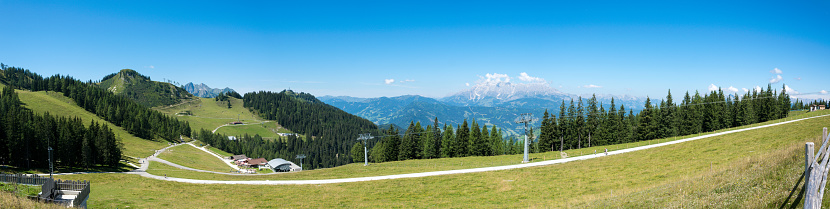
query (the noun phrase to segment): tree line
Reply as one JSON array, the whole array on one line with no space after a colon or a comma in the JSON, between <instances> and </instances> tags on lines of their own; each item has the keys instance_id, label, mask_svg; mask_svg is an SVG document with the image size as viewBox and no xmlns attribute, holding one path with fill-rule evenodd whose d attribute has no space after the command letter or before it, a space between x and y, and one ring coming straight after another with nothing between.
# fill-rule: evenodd
<instances>
[{"instance_id":1,"label":"tree line","mask_svg":"<svg viewBox=\"0 0 830 209\"><path fill-rule=\"evenodd\" d=\"M707 94L701 95L697 92L691 97L687 91L679 106L674 102L670 90L665 100L652 104L652 100L648 97L642 111L635 113L630 109L627 113L623 104L617 110L613 98L607 112L602 104L598 104L595 96L588 100L587 106L583 105L581 96L575 103L572 99L567 107L564 100L560 106L559 116L549 114L546 110L542 120L539 146L545 151L575 149L584 147L608 145L695 134L763 122L787 117L789 112L792 108L790 97L785 90L773 91L770 85L765 91L762 87L759 91L746 92L743 96L737 94L731 95L725 95L722 90L713 91Z\"/></svg>"},{"instance_id":2,"label":"tree line","mask_svg":"<svg viewBox=\"0 0 830 209\"><path fill-rule=\"evenodd\" d=\"M827 108L830 108L828 101L823 99L819 99L817 100L813 100L807 103L803 103L805 102L801 100L796 100L796 102L794 104L792 109L795 110L809 110L812 105L824 105L826 109Z\"/></svg>"},{"instance_id":3,"label":"tree line","mask_svg":"<svg viewBox=\"0 0 830 209\"><path fill-rule=\"evenodd\" d=\"M179 120L143 106L134 101L122 96L116 95L109 91L100 88L91 81L83 82L68 76L56 75L46 78L25 69L1 65L3 73L0 77L1 81L15 88L36 91L50 91L61 92L65 96L71 98L77 105L107 121L126 130L137 137L145 139L161 138L170 141L177 141L181 135L190 136L191 130L188 122Z\"/></svg>"},{"instance_id":4,"label":"tree line","mask_svg":"<svg viewBox=\"0 0 830 209\"><path fill-rule=\"evenodd\" d=\"M0 94L0 164L17 166L23 168L48 168L48 147L53 148L53 164L57 166L90 167L96 165L116 166L120 161L123 146L109 127L105 124L99 124L93 121L86 128L80 118L54 117L47 112L42 115L36 114L22 106L22 102L12 88L7 86Z\"/></svg>"},{"instance_id":5,"label":"tree line","mask_svg":"<svg viewBox=\"0 0 830 209\"><path fill-rule=\"evenodd\" d=\"M517 154L522 152L523 141L513 139L503 140L502 130L494 126L489 127L485 124L480 125L474 120L470 123L466 120L454 127L448 124L440 125L436 117L433 123L425 128L419 123L411 122L406 130L402 132L392 125L387 129L382 131L382 136L365 142L370 149L369 160L376 163L383 162L416 159L448 158L455 157L480 156L491 156L509 154ZM352 147L352 158L359 162L364 155L362 142L357 142Z\"/></svg>"}]
</instances>

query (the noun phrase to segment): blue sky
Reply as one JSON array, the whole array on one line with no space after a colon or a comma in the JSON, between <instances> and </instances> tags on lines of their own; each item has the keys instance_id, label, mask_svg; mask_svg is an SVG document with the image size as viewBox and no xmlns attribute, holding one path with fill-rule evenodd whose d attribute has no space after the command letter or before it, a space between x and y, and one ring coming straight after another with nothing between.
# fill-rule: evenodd
<instances>
[{"instance_id":1,"label":"blue sky","mask_svg":"<svg viewBox=\"0 0 830 209\"><path fill-rule=\"evenodd\" d=\"M212 87L230 87L242 92L262 90L278 91L289 88L318 95L344 95L360 97L394 96L412 94L440 98L465 89L496 73L510 76L512 82L521 82L522 72L563 92L578 94L588 93L664 97L668 88L677 94L689 90L707 91L710 86L743 90L771 83L779 90L783 83L802 94L830 90L825 81L830 77L830 5L827 1L780 2L670 2L663 1L632 3L627 2L553 3L549 1L462 2L430 1L362 1L358 2L284 1L253 2L201 1L188 2L148 1L53 2L0 0L0 38L3 48L0 52L0 63L27 68L44 75L65 74L84 80L95 80L124 68L134 69L156 80L168 79L182 83L192 82L205 83Z\"/></svg>"}]
</instances>

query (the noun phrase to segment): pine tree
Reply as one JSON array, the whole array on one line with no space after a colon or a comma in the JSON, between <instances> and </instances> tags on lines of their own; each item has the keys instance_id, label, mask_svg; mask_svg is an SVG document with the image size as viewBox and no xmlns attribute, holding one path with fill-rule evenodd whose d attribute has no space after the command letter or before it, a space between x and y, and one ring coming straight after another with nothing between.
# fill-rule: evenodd
<instances>
[{"instance_id":1,"label":"pine tree","mask_svg":"<svg viewBox=\"0 0 830 209\"><path fill-rule=\"evenodd\" d=\"M457 150L454 145L455 140L454 133L453 129L451 125L447 125L445 124L443 135L441 143L441 150L440 148L441 155L439 155L443 158L455 157L455 152L453 151L457 151Z\"/></svg>"},{"instance_id":2,"label":"pine tree","mask_svg":"<svg viewBox=\"0 0 830 209\"><path fill-rule=\"evenodd\" d=\"M638 136L637 140L641 141L653 139L654 135L653 129L653 117L650 113L653 111L651 103L649 98L647 97L644 110L642 110L638 116L639 122L636 127Z\"/></svg>"},{"instance_id":3,"label":"pine tree","mask_svg":"<svg viewBox=\"0 0 830 209\"><path fill-rule=\"evenodd\" d=\"M474 118L470 127L471 128L470 132L468 147L469 156L479 156L483 155L478 151L480 151L479 147L481 143L481 139L482 139L480 127L475 119Z\"/></svg>"},{"instance_id":4,"label":"pine tree","mask_svg":"<svg viewBox=\"0 0 830 209\"><path fill-rule=\"evenodd\" d=\"M456 151L453 153L455 153L455 157L463 157L470 156L469 149L468 151L469 142L468 144L470 130L468 125L466 119L465 119L460 127L457 128L456 135L455 140L456 138L456 142L454 143Z\"/></svg>"},{"instance_id":5,"label":"pine tree","mask_svg":"<svg viewBox=\"0 0 830 209\"><path fill-rule=\"evenodd\" d=\"M594 93L588 103L588 112L586 120L587 132L588 136L588 147L595 146L591 142L591 137L595 138L597 134L597 130L600 125L600 112L597 106L597 99Z\"/></svg>"}]
</instances>

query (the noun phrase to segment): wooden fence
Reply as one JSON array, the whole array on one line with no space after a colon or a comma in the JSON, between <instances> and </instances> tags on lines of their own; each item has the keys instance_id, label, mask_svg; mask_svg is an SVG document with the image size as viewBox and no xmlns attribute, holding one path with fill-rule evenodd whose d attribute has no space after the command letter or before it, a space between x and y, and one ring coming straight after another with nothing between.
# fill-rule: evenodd
<instances>
[{"instance_id":1,"label":"wooden fence","mask_svg":"<svg viewBox=\"0 0 830 209\"><path fill-rule=\"evenodd\" d=\"M50 178L46 177L41 177L37 175L15 174L1 174L0 172L0 182L2 182L18 184L33 185L38 186L42 185Z\"/></svg>"},{"instance_id":2,"label":"wooden fence","mask_svg":"<svg viewBox=\"0 0 830 209\"><path fill-rule=\"evenodd\" d=\"M817 153L814 156L814 143L808 141L805 146L805 187L804 209L816 209L821 208L824 190L827 182L828 171L830 171L830 166L828 166L828 159L830 159L830 150L828 150L828 140L830 140L830 136L826 127L825 127L822 134L823 142Z\"/></svg>"}]
</instances>

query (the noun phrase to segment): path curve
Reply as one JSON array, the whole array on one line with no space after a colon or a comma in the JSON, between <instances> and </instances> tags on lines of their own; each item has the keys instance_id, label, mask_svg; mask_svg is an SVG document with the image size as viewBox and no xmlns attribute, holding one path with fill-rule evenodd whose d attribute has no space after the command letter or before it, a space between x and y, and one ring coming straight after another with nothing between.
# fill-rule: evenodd
<instances>
[{"instance_id":1,"label":"path curve","mask_svg":"<svg viewBox=\"0 0 830 209\"><path fill-rule=\"evenodd\" d=\"M607 156L603 153L575 157L521 164L502 166L466 169L403 174L381 176L335 179L311 180L262 180L240 181L200 180L157 176L144 172L136 172L133 174L138 174L144 177L162 180L186 183L209 184L234 184L257 185L296 185L319 184L328 184L356 182L382 180L423 177L443 175L471 173L514 169L532 167L550 165L595 158ZM728 134L764 128L796 122L816 118L830 116L830 115L820 115L811 117L746 128L710 134L684 139L661 143L608 152L608 155L613 155L659 147Z\"/></svg>"}]
</instances>

